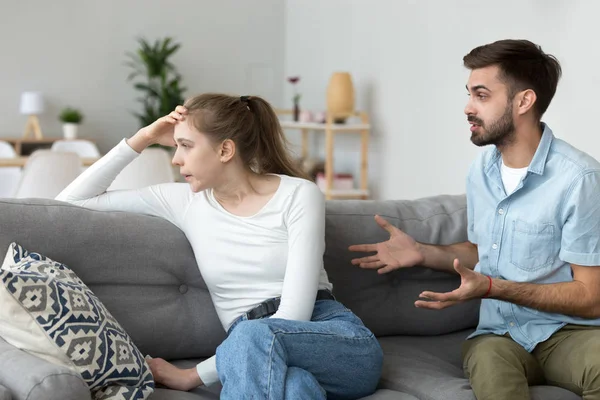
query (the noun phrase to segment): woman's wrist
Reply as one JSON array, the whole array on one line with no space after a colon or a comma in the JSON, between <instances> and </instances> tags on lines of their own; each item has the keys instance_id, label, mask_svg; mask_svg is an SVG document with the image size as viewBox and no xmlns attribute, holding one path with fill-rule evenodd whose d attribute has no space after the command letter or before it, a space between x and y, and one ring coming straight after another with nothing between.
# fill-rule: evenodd
<instances>
[{"instance_id":1,"label":"woman's wrist","mask_svg":"<svg viewBox=\"0 0 600 400\"><path fill-rule=\"evenodd\" d=\"M196 387L204 385L204 384L199 376L199 375L196 368L189 368L191 369L187 369L187 373L189 382L194 386L192 387Z\"/></svg>"},{"instance_id":2,"label":"woman's wrist","mask_svg":"<svg viewBox=\"0 0 600 400\"><path fill-rule=\"evenodd\" d=\"M150 141L144 131L141 128L135 135L126 140L128 145L134 150L140 154L144 149L153 144L151 140Z\"/></svg>"}]
</instances>

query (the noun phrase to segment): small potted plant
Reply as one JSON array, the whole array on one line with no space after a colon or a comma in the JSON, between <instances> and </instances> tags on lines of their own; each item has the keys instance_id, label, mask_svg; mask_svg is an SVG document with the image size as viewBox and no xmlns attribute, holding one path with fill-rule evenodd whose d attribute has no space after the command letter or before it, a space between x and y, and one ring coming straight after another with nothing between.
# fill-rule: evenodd
<instances>
[{"instance_id":1,"label":"small potted plant","mask_svg":"<svg viewBox=\"0 0 600 400\"><path fill-rule=\"evenodd\" d=\"M64 139L68 140L72 140L77 138L77 132L79 124L83 121L83 117L82 113L78 110L70 107L65 107L62 111L59 116L59 120L63 123L63 131Z\"/></svg>"}]
</instances>

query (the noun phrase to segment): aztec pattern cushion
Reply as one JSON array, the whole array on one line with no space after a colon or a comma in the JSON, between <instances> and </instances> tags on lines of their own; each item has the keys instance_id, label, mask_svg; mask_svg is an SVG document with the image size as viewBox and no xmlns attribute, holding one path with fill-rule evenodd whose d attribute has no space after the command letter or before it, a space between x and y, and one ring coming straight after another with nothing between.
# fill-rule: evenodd
<instances>
[{"instance_id":1,"label":"aztec pattern cushion","mask_svg":"<svg viewBox=\"0 0 600 400\"><path fill-rule=\"evenodd\" d=\"M67 266L36 253L30 253L17 244L11 243L0 271L0 336L12 345L46 360L63 365L80 374L89 387L95 400L115 399L121 400L147 399L154 390L154 381L146 361L129 336L89 288Z\"/></svg>"}]
</instances>

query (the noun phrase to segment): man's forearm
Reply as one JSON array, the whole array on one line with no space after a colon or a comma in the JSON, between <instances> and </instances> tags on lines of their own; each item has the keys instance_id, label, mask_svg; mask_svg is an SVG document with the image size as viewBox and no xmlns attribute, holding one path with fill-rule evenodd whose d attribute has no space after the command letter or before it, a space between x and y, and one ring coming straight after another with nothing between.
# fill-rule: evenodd
<instances>
[{"instance_id":1,"label":"man's forearm","mask_svg":"<svg viewBox=\"0 0 600 400\"><path fill-rule=\"evenodd\" d=\"M476 245L468 241L466 242L449 245L437 245L419 244L424 258L423 266L442 271L455 273L453 265L454 259L458 259L461 265L472 270L478 262L478 251Z\"/></svg>"},{"instance_id":2,"label":"man's forearm","mask_svg":"<svg viewBox=\"0 0 600 400\"><path fill-rule=\"evenodd\" d=\"M589 319L600 318L600 305L582 282L576 281L548 284L538 284L514 282L500 279L492 279L492 289L488 297L547 312L580 317Z\"/></svg>"}]
</instances>

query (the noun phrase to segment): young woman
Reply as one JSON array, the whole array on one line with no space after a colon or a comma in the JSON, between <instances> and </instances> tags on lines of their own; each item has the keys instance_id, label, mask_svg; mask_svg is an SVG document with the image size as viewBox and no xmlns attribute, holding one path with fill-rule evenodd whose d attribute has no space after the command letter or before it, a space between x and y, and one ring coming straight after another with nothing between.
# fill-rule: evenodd
<instances>
[{"instance_id":1,"label":"young woman","mask_svg":"<svg viewBox=\"0 0 600 400\"><path fill-rule=\"evenodd\" d=\"M120 210L160 216L172 222L186 234L194 251L198 266L210 292L220 320L228 335L213 357L190 369L180 369L160 358L148 360L156 382L175 389L186 390L220 381L223 385L221 399L294 399L359 398L374 393L381 373L382 351L375 337L352 312L336 301L331 294L332 286L323 267L325 207L324 197L315 184L302 178L302 174L290 160L277 117L269 104L260 97L235 97L219 94L203 94L192 99L120 143L81 175L59 195L56 199L99 210ZM173 164L178 166L187 183L162 184L138 190L105 191L119 172L150 144L176 145Z\"/></svg>"}]
</instances>

